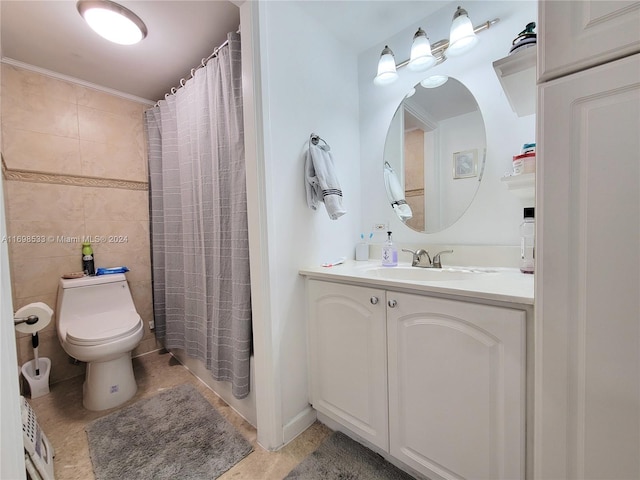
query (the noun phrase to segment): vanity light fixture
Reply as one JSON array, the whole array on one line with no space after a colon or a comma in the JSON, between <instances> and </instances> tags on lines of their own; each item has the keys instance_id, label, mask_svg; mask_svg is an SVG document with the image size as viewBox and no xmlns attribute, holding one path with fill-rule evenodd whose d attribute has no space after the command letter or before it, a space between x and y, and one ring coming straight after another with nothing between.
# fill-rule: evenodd
<instances>
[{"instance_id":1,"label":"vanity light fixture","mask_svg":"<svg viewBox=\"0 0 640 480\"><path fill-rule=\"evenodd\" d=\"M474 28L471 23L466 10L458 6L454 14L450 32L450 38L430 44L425 32L421 27L414 35L414 39L412 44L410 58L396 65L393 53L387 44L383 50L378 65L378 71L373 83L380 86L388 85L398 80L398 70L405 66L414 71L424 71L443 62L450 56L456 56L466 53L478 43L477 33L487 29L499 22L499 18L488 21Z\"/></svg>"},{"instance_id":2,"label":"vanity light fixture","mask_svg":"<svg viewBox=\"0 0 640 480\"><path fill-rule=\"evenodd\" d=\"M109 0L78 0L77 5L78 11L90 27L101 36L112 42L123 45L132 45L139 42L147 36L147 28L143 21L134 13L128 9L116 3Z\"/></svg>"}]
</instances>

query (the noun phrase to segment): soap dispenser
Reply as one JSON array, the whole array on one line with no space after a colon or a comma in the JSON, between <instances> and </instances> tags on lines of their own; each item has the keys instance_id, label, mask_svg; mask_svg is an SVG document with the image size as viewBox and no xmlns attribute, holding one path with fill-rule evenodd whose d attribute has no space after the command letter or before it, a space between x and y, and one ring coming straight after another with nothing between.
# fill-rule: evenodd
<instances>
[{"instance_id":1,"label":"soap dispenser","mask_svg":"<svg viewBox=\"0 0 640 480\"><path fill-rule=\"evenodd\" d=\"M387 231L388 237L386 242L382 248L382 266L392 267L397 266L398 262L398 252L396 247L392 240L392 231Z\"/></svg>"}]
</instances>

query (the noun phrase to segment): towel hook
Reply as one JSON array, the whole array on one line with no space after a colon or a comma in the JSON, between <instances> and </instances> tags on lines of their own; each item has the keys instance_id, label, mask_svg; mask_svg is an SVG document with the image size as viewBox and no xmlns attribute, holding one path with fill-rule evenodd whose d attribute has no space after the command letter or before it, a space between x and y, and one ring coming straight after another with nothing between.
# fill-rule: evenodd
<instances>
[{"instance_id":1,"label":"towel hook","mask_svg":"<svg viewBox=\"0 0 640 480\"><path fill-rule=\"evenodd\" d=\"M313 145L318 145L319 141L322 140L317 134L313 133L310 136L310 140Z\"/></svg>"}]
</instances>

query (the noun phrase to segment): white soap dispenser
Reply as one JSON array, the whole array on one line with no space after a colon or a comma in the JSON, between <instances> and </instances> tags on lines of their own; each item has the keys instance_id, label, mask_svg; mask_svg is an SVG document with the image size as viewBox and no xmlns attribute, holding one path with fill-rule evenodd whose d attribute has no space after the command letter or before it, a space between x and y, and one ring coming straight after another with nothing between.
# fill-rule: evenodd
<instances>
[{"instance_id":1,"label":"white soap dispenser","mask_svg":"<svg viewBox=\"0 0 640 480\"><path fill-rule=\"evenodd\" d=\"M386 242L382 248L382 266L393 267L398 265L398 252L396 247L392 240L392 231L387 231L388 237Z\"/></svg>"}]
</instances>

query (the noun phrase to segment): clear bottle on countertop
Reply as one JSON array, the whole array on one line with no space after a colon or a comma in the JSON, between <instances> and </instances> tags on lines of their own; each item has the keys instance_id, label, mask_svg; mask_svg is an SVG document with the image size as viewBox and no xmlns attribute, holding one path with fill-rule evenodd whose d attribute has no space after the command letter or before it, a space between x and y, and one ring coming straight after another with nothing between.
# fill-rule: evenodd
<instances>
[{"instance_id":1,"label":"clear bottle on countertop","mask_svg":"<svg viewBox=\"0 0 640 480\"><path fill-rule=\"evenodd\" d=\"M523 221L520 227L521 239L521 256L520 269L522 273L533 274L534 272L535 258L535 211L533 207L524 208Z\"/></svg>"},{"instance_id":2,"label":"clear bottle on countertop","mask_svg":"<svg viewBox=\"0 0 640 480\"><path fill-rule=\"evenodd\" d=\"M388 237L386 242L382 248L382 265L390 267L397 266L398 262L398 252L396 247L392 240L392 231L387 231Z\"/></svg>"},{"instance_id":3,"label":"clear bottle on countertop","mask_svg":"<svg viewBox=\"0 0 640 480\"><path fill-rule=\"evenodd\" d=\"M84 242L82 248L82 267L85 275L95 275L95 269L94 256L92 248L90 242Z\"/></svg>"}]
</instances>

